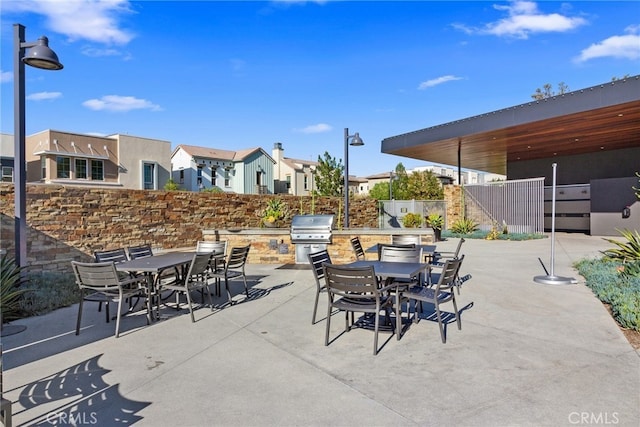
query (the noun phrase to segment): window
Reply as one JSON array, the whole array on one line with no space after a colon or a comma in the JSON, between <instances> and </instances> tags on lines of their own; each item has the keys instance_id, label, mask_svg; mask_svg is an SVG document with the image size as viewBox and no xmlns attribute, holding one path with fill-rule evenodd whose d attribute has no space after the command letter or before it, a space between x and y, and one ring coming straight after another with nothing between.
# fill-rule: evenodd
<instances>
[{"instance_id":1,"label":"window","mask_svg":"<svg viewBox=\"0 0 640 427\"><path fill-rule=\"evenodd\" d=\"M225 169L224 176L224 183L225 187L229 187L230 185L230 171L229 169Z\"/></svg>"},{"instance_id":2,"label":"window","mask_svg":"<svg viewBox=\"0 0 640 427\"><path fill-rule=\"evenodd\" d=\"M179 172L179 182L180 184L184 184L184 175L185 177L184 171L182 168Z\"/></svg>"},{"instance_id":3,"label":"window","mask_svg":"<svg viewBox=\"0 0 640 427\"><path fill-rule=\"evenodd\" d=\"M156 181L155 176L155 164L151 163L143 163L143 189L151 190L156 189L155 184Z\"/></svg>"},{"instance_id":4,"label":"window","mask_svg":"<svg viewBox=\"0 0 640 427\"><path fill-rule=\"evenodd\" d=\"M216 183L217 167L215 166L211 168L211 182L212 186L216 186Z\"/></svg>"},{"instance_id":5,"label":"window","mask_svg":"<svg viewBox=\"0 0 640 427\"><path fill-rule=\"evenodd\" d=\"M303 182L304 188L304 190L308 190L308 177L305 173Z\"/></svg>"},{"instance_id":6,"label":"window","mask_svg":"<svg viewBox=\"0 0 640 427\"><path fill-rule=\"evenodd\" d=\"M75 178L78 179L87 179L88 177L87 159L75 159Z\"/></svg>"},{"instance_id":7,"label":"window","mask_svg":"<svg viewBox=\"0 0 640 427\"><path fill-rule=\"evenodd\" d=\"M291 187L291 175L286 175L286 188L288 191Z\"/></svg>"},{"instance_id":8,"label":"window","mask_svg":"<svg viewBox=\"0 0 640 427\"><path fill-rule=\"evenodd\" d=\"M66 178L66 179L70 178L70 158L68 157L57 156L56 160L57 164L57 178Z\"/></svg>"},{"instance_id":9,"label":"window","mask_svg":"<svg viewBox=\"0 0 640 427\"><path fill-rule=\"evenodd\" d=\"M99 160L91 160L91 179L93 180L97 180L101 181L104 180L104 170L103 161Z\"/></svg>"},{"instance_id":10,"label":"window","mask_svg":"<svg viewBox=\"0 0 640 427\"><path fill-rule=\"evenodd\" d=\"M6 166L2 166L2 182L13 182L13 167Z\"/></svg>"},{"instance_id":11,"label":"window","mask_svg":"<svg viewBox=\"0 0 640 427\"><path fill-rule=\"evenodd\" d=\"M47 160L45 157L41 157L41 177L42 179L46 179L47 178L46 173L46 168Z\"/></svg>"}]
</instances>

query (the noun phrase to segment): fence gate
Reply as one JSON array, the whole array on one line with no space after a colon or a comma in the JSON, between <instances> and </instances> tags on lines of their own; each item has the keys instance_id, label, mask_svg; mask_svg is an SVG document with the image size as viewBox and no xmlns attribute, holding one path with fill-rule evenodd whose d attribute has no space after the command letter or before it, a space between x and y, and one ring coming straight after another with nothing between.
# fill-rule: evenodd
<instances>
[{"instance_id":1,"label":"fence gate","mask_svg":"<svg viewBox=\"0 0 640 427\"><path fill-rule=\"evenodd\" d=\"M489 231L493 226L497 226L500 231L506 225L508 232L519 233L542 234L544 230L544 177L519 180L501 181L482 184L464 185L465 203L465 216L480 224L480 230Z\"/></svg>"}]
</instances>

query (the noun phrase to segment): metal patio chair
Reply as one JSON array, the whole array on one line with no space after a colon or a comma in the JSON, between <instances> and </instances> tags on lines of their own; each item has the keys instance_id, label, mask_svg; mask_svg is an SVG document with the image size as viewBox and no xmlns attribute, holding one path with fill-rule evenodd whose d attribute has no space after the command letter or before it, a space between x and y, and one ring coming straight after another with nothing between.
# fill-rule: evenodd
<instances>
[{"instance_id":1,"label":"metal patio chair","mask_svg":"<svg viewBox=\"0 0 640 427\"><path fill-rule=\"evenodd\" d=\"M312 325L316 323L316 319L319 297L322 292L326 292L326 285L324 279L324 269L323 264L332 264L331 259L327 250L323 250L315 253L308 254L308 258L312 268L316 284L316 292L312 320Z\"/></svg>"},{"instance_id":2,"label":"metal patio chair","mask_svg":"<svg viewBox=\"0 0 640 427\"><path fill-rule=\"evenodd\" d=\"M411 288L403 293L404 297L419 303L420 310L416 309L416 323L419 322L421 312L423 308L422 303L425 302L433 304L435 308L436 316L439 326L442 342L446 344L446 335L440 307L442 304L451 301L453 305L456 322L459 330L461 329L461 324L460 317L455 297L455 293L453 289L456 285L457 276L464 257L445 261L443 268L438 281L434 286L416 286ZM409 305L409 317L411 311Z\"/></svg>"},{"instance_id":3,"label":"metal patio chair","mask_svg":"<svg viewBox=\"0 0 640 427\"><path fill-rule=\"evenodd\" d=\"M230 280L238 277L242 277L247 298L249 298L248 286L246 278L245 267L251 245L241 247L233 247L226 260L224 268L216 270L216 271L210 274L210 277L218 279L221 281L224 279L224 281L229 303L233 305L229 284Z\"/></svg>"},{"instance_id":4,"label":"metal patio chair","mask_svg":"<svg viewBox=\"0 0 640 427\"><path fill-rule=\"evenodd\" d=\"M83 302L87 300L86 291L90 292L89 297L99 293L109 302L118 303L115 332L115 338L119 337L119 331L121 316L121 307L124 300L135 296L140 297L144 297L146 290L140 286L131 286L134 284L139 284L147 280L143 277L129 277L125 279L120 278L116 269L114 261L97 263L86 263L71 261L76 281L81 291L76 328L76 335L79 335L80 329L83 306Z\"/></svg>"},{"instance_id":5,"label":"metal patio chair","mask_svg":"<svg viewBox=\"0 0 640 427\"><path fill-rule=\"evenodd\" d=\"M329 338L331 314L334 308L345 312L345 333L353 327L353 321L349 321L349 313L359 312L366 313L371 313L374 321L374 331L373 354L378 355L379 312L384 309L386 322L390 324L390 310L392 306L393 299L388 296L385 288L379 289L378 280L373 266L361 267L356 268L329 264L324 263L325 280L328 298L325 340L325 346L329 346Z\"/></svg>"},{"instance_id":6,"label":"metal patio chair","mask_svg":"<svg viewBox=\"0 0 640 427\"><path fill-rule=\"evenodd\" d=\"M195 253L185 277L181 280L177 282L171 282L164 284L160 283L160 291L165 290L175 291L178 296L180 293L185 294L189 310L192 323L195 323L195 318L193 312L193 306L191 296L191 292L197 290L204 291L201 293L207 295L212 312L213 310L213 303L210 292L208 290L210 274L209 267L210 254L206 253ZM177 308L179 308L179 300L176 299Z\"/></svg>"}]
</instances>

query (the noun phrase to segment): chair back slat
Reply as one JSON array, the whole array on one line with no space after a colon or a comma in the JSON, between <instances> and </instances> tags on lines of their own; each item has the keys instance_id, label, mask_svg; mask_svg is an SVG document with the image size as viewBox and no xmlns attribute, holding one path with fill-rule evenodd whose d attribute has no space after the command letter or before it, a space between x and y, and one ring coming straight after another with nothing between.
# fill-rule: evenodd
<instances>
[{"instance_id":1,"label":"chair back slat","mask_svg":"<svg viewBox=\"0 0 640 427\"><path fill-rule=\"evenodd\" d=\"M186 276L190 278L196 276L201 276L206 274L209 266L210 254L205 252L206 253L196 253L193 258Z\"/></svg>"},{"instance_id":2,"label":"chair back slat","mask_svg":"<svg viewBox=\"0 0 640 427\"><path fill-rule=\"evenodd\" d=\"M146 244L142 245L134 246L128 248L128 251L130 259L134 259L148 257L153 255L152 249L150 244Z\"/></svg>"},{"instance_id":3,"label":"chair back slat","mask_svg":"<svg viewBox=\"0 0 640 427\"><path fill-rule=\"evenodd\" d=\"M378 298L380 294L378 290L378 283L373 266L355 268L328 264L324 264L324 270L326 287L330 292L331 297L336 296L343 297L352 300Z\"/></svg>"},{"instance_id":4,"label":"chair back slat","mask_svg":"<svg viewBox=\"0 0 640 427\"><path fill-rule=\"evenodd\" d=\"M416 246L417 245L410 243L412 244L378 244L377 247L378 256L378 260L380 260L383 248L387 247L398 248L415 248Z\"/></svg>"},{"instance_id":5,"label":"chair back slat","mask_svg":"<svg viewBox=\"0 0 640 427\"><path fill-rule=\"evenodd\" d=\"M116 263L124 262L128 260L126 252L124 248L118 248L118 249L95 251L94 255L96 262L108 262L112 261Z\"/></svg>"},{"instance_id":6,"label":"chair back slat","mask_svg":"<svg viewBox=\"0 0 640 427\"><path fill-rule=\"evenodd\" d=\"M357 260L365 260L366 258L365 253L361 244L359 237L358 238L357 236L350 239L351 245Z\"/></svg>"},{"instance_id":7,"label":"chair back slat","mask_svg":"<svg viewBox=\"0 0 640 427\"><path fill-rule=\"evenodd\" d=\"M404 263L417 262L421 262L422 258L422 248L412 247L394 247L386 246L381 249L380 261L399 262Z\"/></svg>"},{"instance_id":8,"label":"chair back slat","mask_svg":"<svg viewBox=\"0 0 640 427\"><path fill-rule=\"evenodd\" d=\"M324 269L323 264L332 264L330 256L327 250L323 250L315 253L308 254L308 258L311 265L314 276L318 285L321 285L320 281L324 278Z\"/></svg>"},{"instance_id":9,"label":"chair back slat","mask_svg":"<svg viewBox=\"0 0 640 427\"><path fill-rule=\"evenodd\" d=\"M421 236L419 235L407 235L401 234L399 235L392 235L391 238L391 243L395 245L404 244L422 245L421 244Z\"/></svg>"},{"instance_id":10,"label":"chair back slat","mask_svg":"<svg viewBox=\"0 0 640 427\"><path fill-rule=\"evenodd\" d=\"M447 291L451 290L455 286L456 286L458 274L461 264L464 259L464 255L459 258L455 258L450 260L447 260L444 265L438 281L436 285L436 290L435 292L437 296L440 291Z\"/></svg>"},{"instance_id":11,"label":"chair back slat","mask_svg":"<svg viewBox=\"0 0 640 427\"><path fill-rule=\"evenodd\" d=\"M248 255L250 249L250 245L242 247L234 247L232 248L227 260L226 267L228 269L232 269L242 267L245 265Z\"/></svg>"},{"instance_id":12,"label":"chair back slat","mask_svg":"<svg viewBox=\"0 0 640 427\"><path fill-rule=\"evenodd\" d=\"M108 291L118 289L119 285L119 277L114 262L84 263L72 261L72 267L76 278L76 282L80 288L88 288L97 291Z\"/></svg>"}]
</instances>

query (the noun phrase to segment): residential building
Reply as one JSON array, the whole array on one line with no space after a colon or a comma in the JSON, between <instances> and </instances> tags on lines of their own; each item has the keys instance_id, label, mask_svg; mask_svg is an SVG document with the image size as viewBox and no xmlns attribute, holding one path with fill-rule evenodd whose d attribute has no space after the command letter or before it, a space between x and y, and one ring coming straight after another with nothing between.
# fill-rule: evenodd
<instances>
[{"instance_id":1,"label":"residential building","mask_svg":"<svg viewBox=\"0 0 640 427\"><path fill-rule=\"evenodd\" d=\"M116 187L153 190L162 189L170 176L170 142L166 141L119 134L108 136L95 136L52 130L46 130L26 137L25 142L27 169L27 182L38 182L54 184L67 184L104 187Z\"/></svg>"},{"instance_id":2,"label":"residential building","mask_svg":"<svg viewBox=\"0 0 640 427\"><path fill-rule=\"evenodd\" d=\"M14 175L14 140L13 135L7 134L0 134L0 182L12 183Z\"/></svg>"},{"instance_id":3,"label":"residential building","mask_svg":"<svg viewBox=\"0 0 640 427\"><path fill-rule=\"evenodd\" d=\"M274 171L274 185L275 193L284 193L294 195L310 195L315 187L315 173L318 163L316 161L296 159L284 157L284 150L281 142L275 142L272 152L272 156L275 162Z\"/></svg>"},{"instance_id":4,"label":"residential building","mask_svg":"<svg viewBox=\"0 0 640 427\"><path fill-rule=\"evenodd\" d=\"M243 194L274 194L274 159L260 147L236 151L180 144L176 147L171 155L172 175L173 179L182 189L190 191L200 191L216 187L222 191Z\"/></svg>"}]
</instances>

